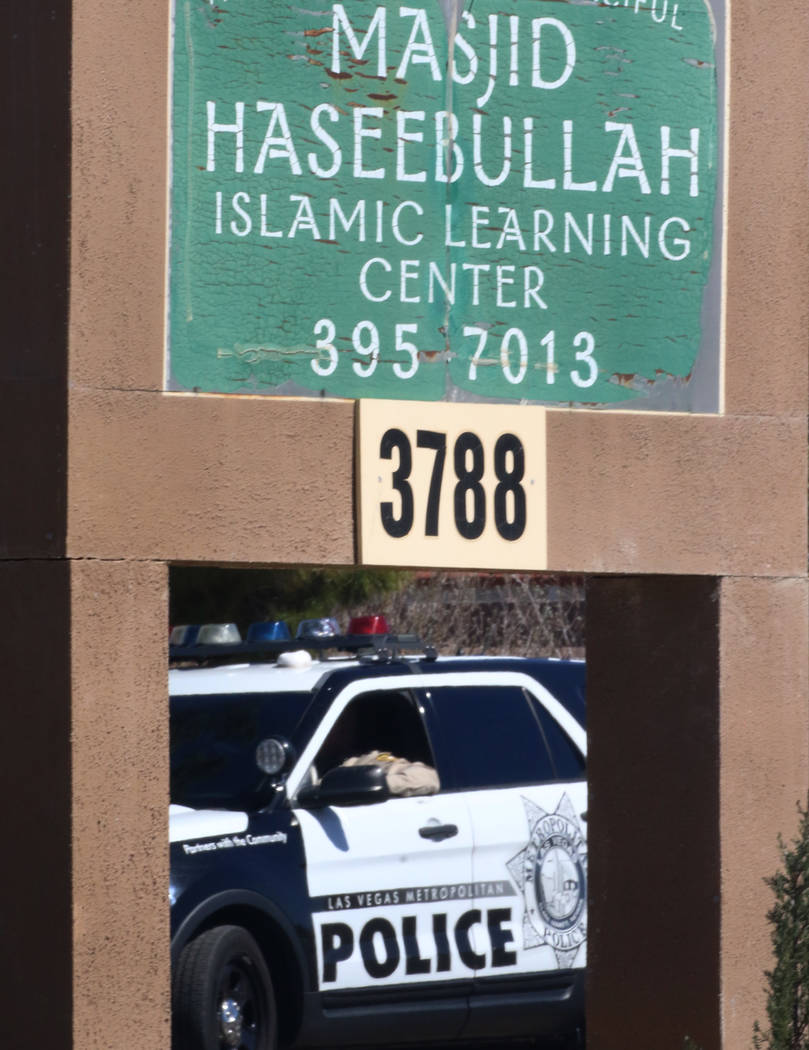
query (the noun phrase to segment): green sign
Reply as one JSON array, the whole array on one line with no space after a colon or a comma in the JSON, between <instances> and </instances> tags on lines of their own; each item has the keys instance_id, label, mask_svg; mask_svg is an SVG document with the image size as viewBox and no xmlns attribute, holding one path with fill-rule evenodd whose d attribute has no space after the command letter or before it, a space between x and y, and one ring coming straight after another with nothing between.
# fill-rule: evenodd
<instances>
[{"instance_id":1,"label":"green sign","mask_svg":"<svg viewBox=\"0 0 809 1050\"><path fill-rule=\"evenodd\" d=\"M716 30L707 0L614 0L550 3L539 0L473 0L457 13L449 0L421 0L421 6L356 0L298 6L274 0L175 0L168 386L183 390L370 398L598 404L650 401L659 386L685 388L708 353L718 374L718 327L710 305L718 160Z\"/></svg>"}]
</instances>

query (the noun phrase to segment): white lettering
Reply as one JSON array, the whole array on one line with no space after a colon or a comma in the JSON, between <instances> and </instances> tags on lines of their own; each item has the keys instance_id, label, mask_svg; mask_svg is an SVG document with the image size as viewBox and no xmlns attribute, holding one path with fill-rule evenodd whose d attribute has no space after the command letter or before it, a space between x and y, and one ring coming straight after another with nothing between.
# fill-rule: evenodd
<instances>
[{"instance_id":1,"label":"white lettering","mask_svg":"<svg viewBox=\"0 0 809 1050\"><path fill-rule=\"evenodd\" d=\"M408 65L411 61L415 64L426 64L430 66L432 76L434 81L442 80L439 66L428 25L426 10L406 7L399 7L400 17L412 17L414 20L410 36L396 74L396 79L405 79ZM420 33L422 39L416 39Z\"/></svg>"},{"instance_id":2,"label":"white lettering","mask_svg":"<svg viewBox=\"0 0 809 1050\"><path fill-rule=\"evenodd\" d=\"M454 182L461 177L464 166L464 159L463 154L456 141L459 129L459 122L456 114L443 111L437 111L435 116L436 130L436 158L435 181L441 183ZM452 166L452 173L448 175L448 170Z\"/></svg>"},{"instance_id":3,"label":"white lettering","mask_svg":"<svg viewBox=\"0 0 809 1050\"><path fill-rule=\"evenodd\" d=\"M363 128L363 121L365 117L382 120L384 116L384 110L380 107L359 107L354 110L354 156L353 173L355 178L383 179L385 175L384 167L366 171L363 167L362 142L364 138L381 139L382 135L382 127Z\"/></svg>"},{"instance_id":4,"label":"white lettering","mask_svg":"<svg viewBox=\"0 0 809 1050\"><path fill-rule=\"evenodd\" d=\"M256 105L257 112L271 112L271 117L262 147L254 169L255 174L263 174L266 158L273 159L285 157L289 160L290 167L293 174L301 176L302 170L293 143L283 104L279 103L258 101ZM281 135L274 135L277 127Z\"/></svg>"},{"instance_id":5,"label":"white lettering","mask_svg":"<svg viewBox=\"0 0 809 1050\"><path fill-rule=\"evenodd\" d=\"M376 302L385 302L391 295L390 288L380 296L376 296L372 294L368 287L367 280L367 276L371 266L380 265L386 272L390 273L392 269L391 265L386 259L377 257L369 260L364 263L360 272L359 279L360 288L363 294L369 301Z\"/></svg>"},{"instance_id":6,"label":"white lettering","mask_svg":"<svg viewBox=\"0 0 809 1050\"><path fill-rule=\"evenodd\" d=\"M535 181L533 177L533 117L524 117L523 121L524 139L524 189L556 189L556 178L551 178Z\"/></svg>"},{"instance_id":7,"label":"white lettering","mask_svg":"<svg viewBox=\"0 0 809 1050\"><path fill-rule=\"evenodd\" d=\"M501 234L497 242L496 248L499 252L506 242L512 241L516 243L521 252L526 252L526 247L515 209L501 206L497 209L500 214L505 214L505 218Z\"/></svg>"},{"instance_id":8,"label":"white lettering","mask_svg":"<svg viewBox=\"0 0 809 1050\"><path fill-rule=\"evenodd\" d=\"M532 87L550 90L558 89L569 79L573 72L576 61L576 49L574 39L568 27L558 19L549 17L545 17L532 20ZM560 33L565 47L565 67L562 73L554 80L550 81L543 79L541 71L541 35L544 27L552 27Z\"/></svg>"},{"instance_id":9,"label":"white lettering","mask_svg":"<svg viewBox=\"0 0 809 1050\"><path fill-rule=\"evenodd\" d=\"M684 158L690 160L690 179L689 196L694 197L698 196L699 190L698 180L699 160L699 128L690 128L690 147L686 149L675 149L671 147L671 128L667 126L661 126L661 180L660 191L662 195L668 195L670 191L670 158Z\"/></svg>"},{"instance_id":10,"label":"white lettering","mask_svg":"<svg viewBox=\"0 0 809 1050\"><path fill-rule=\"evenodd\" d=\"M336 140L321 127L321 115L327 115L330 121L335 122L339 121L339 113L336 107L328 103L322 103L313 110L311 117L311 127L316 137L330 150L332 157L332 163L330 167L322 168L315 153L309 152L307 159L310 170L319 178L328 179L334 177L340 169L342 161L342 152Z\"/></svg>"},{"instance_id":11,"label":"white lettering","mask_svg":"<svg viewBox=\"0 0 809 1050\"><path fill-rule=\"evenodd\" d=\"M418 232L414 237L409 239L404 237L401 232L400 225L401 214L405 208L411 209L419 216L423 216L424 212L423 207L416 202L407 200L402 202L397 206L392 215L392 229L394 236L399 243L408 246L413 246L419 244L423 239L423 232Z\"/></svg>"},{"instance_id":12,"label":"white lettering","mask_svg":"<svg viewBox=\"0 0 809 1050\"><path fill-rule=\"evenodd\" d=\"M387 71L386 48L386 10L384 6L378 6L361 45L355 34L342 3L334 3L333 10L332 72L340 74L341 47L340 28L344 29L348 43L356 59L361 60L375 32L378 32L377 76L384 79Z\"/></svg>"},{"instance_id":13,"label":"white lettering","mask_svg":"<svg viewBox=\"0 0 809 1050\"><path fill-rule=\"evenodd\" d=\"M620 138L608 174L602 187L603 192L612 192L616 176L620 178L633 177L638 179L640 189L643 194L652 193L642 160L632 124L607 121L605 125L605 131L609 132L620 131ZM623 154L624 146L629 149L628 157Z\"/></svg>"},{"instance_id":14,"label":"white lettering","mask_svg":"<svg viewBox=\"0 0 809 1050\"><path fill-rule=\"evenodd\" d=\"M312 231L313 239L317 240L321 239L319 231L312 208L311 202L309 196L295 195L290 195L290 201L298 201L299 205L292 225L288 235L289 238L294 238L299 229Z\"/></svg>"},{"instance_id":15,"label":"white lettering","mask_svg":"<svg viewBox=\"0 0 809 1050\"><path fill-rule=\"evenodd\" d=\"M231 124L216 123L216 102L208 100L207 105L207 171L215 171L215 140L217 134L232 134L236 136L236 146L234 170L241 173L244 169L244 102L235 102L235 123Z\"/></svg>"},{"instance_id":16,"label":"white lettering","mask_svg":"<svg viewBox=\"0 0 809 1050\"><path fill-rule=\"evenodd\" d=\"M251 231L252 227L252 221L250 215L243 209L242 204L250 204L250 198L248 194L244 192L239 192L234 195L232 202L233 209L239 217L243 219L244 225L239 227L235 221L231 221L230 226L231 231L237 236L243 237L248 235Z\"/></svg>"},{"instance_id":17,"label":"white lettering","mask_svg":"<svg viewBox=\"0 0 809 1050\"><path fill-rule=\"evenodd\" d=\"M564 169L563 186L565 190L588 192L597 191L597 185L596 181L580 182L575 182L572 175L573 162L572 155L573 136L574 126L572 120L564 120L563 125L563 165Z\"/></svg>"},{"instance_id":18,"label":"white lettering","mask_svg":"<svg viewBox=\"0 0 809 1050\"><path fill-rule=\"evenodd\" d=\"M455 36L451 58L452 78L455 83L465 85L471 83L477 74L478 64L477 54L472 46L457 32ZM455 58L455 47L459 47L465 56L469 64L468 71L462 75L458 71ZM474 17L470 12L464 11L461 18L468 28L474 29L476 24Z\"/></svg>"},{"instance_id":19,"label":"white lettering","mask_svg":"<svg viewBox=\"0 0 809 1050\"><path fill-rule=\"evenodd\" d=\"M405 111L399 110L396 115L397 125L396 174L397 181L425 182L427 177L425 170L408 173L405 168L405 143L410 142L418 143L423 142L424 136L422 131L407 131L407 121L424 121L426 115L424 111Z\"/></svg>"},{"instance_id":20,"label":"white lettering","mask_svg":"<svg viewBox=\"0 0 809 1050\"><path fill-rule=\"evenodd\" d=\"M365 199L359 199L350 217L347 218L338 199L330 197L329 241L336 241L336 219L340 221L344 231L348 232L358 218L358 241L361 243L365 241L366 234L365 221Z\"/></svg>"},{"instance_id":21,"label":"white lettering","mask_svg":"<svg viewBox=\"0 0 809 1050\"><path fill-rule=\"evenodd\" d=\"M475 172L480 182L491 187L502 184L509 175L511 168L512 144L511 133L512 127L511 118L507 116L502 117L504 138L503 151L503 165L498 176L491 178L484 172L482 164L482 127L483 115L477 112L473 116L473 160Z\"/></svg>"},{"instance_id":22,"label":"white lettering","mask_svg":"<svg viewBox=\"0 0 809 1050\"><path fill-rule=\"evenodd\" d=\"M672 261L680 261L686 258L690 252L690 242L682 237L674 237L671 244L678 248L679 252L675 254L670 248L666 240L669 226L676 224L685 232L690 232L689 224L684 219L677 217L669 217L661 226L658 235L658 245L662 255Z\"/></svg>"}]
</instances>

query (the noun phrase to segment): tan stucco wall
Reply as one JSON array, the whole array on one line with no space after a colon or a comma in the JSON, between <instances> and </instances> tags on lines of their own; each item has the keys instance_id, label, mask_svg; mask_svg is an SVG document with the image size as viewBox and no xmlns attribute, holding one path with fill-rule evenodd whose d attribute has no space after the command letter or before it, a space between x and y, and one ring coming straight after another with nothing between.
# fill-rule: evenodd
<instances>
[{"instance_id":1,"label":"tan stucco wall","mask_svg":"<svg viewBox=\"0 0 809 1050\"><path fill-rule=\"evenodd\" d=\"M727 321L725 399L727 413L763 417L775 415L807 417L807 367L806 336L809 319L809 266L809 209L807 205L807 140L809 136L809 87L804 58L809 40L809 17L801 0L763 4L750 0L729 0L730 57L727 218Z\"/></svg>"},{"instance_id":2,"label":"tan stucco wall","mask_svg":"<svg viewBox=\"0 0 809 1050\"><path fill-rule=\"evenodd\" d=\"M345 403L311 405L261 398L164 396L139 392L117 392L77 389L71 401L73 483L71 487L71 553L91 552L94 557L158 558L188 561L322 563L352 564L354 560L352 471L353 406Z\"/></svg>"},{"instance_id":3,"label":"tan stucco wall","mask_svg":"<svg viewBox=\"0 0 809 1050\"><path fill-rule=\"evenodd\" d=\"M312 405L261 398L159 396L155 394L76 390L71 401L73 481L71 485L70 550L99 557L157 557L176 560L215 560L235 563L270 562L350 563L354 560L352 474L353 409L342 403ZM802 572L806 549L802 486L797 482L805 470L805 424L798 420L674 416L664 422L647 414L549 412L549 565L554 569L587 572L638 571L783 575Z\"/></svg>"},{"instance_id":4,"label":"tan stucco wall","mask_svg":"<svg viewBox=\"0 0 809 1050\"><path fill-rule=\"evenodd\" d=\"M159 390L162 386L162 361L167 221L168 79L170 3L129 4L122 0L101 4L86 0L72 2L73 32L72 97L73 159L69 375L73 386L111 390Z\"/></svg>"},{"instance_id":5,"label":"tan stucco wall","mask_svg":"<svg viewBox=\"0 0 809 1050\"><path fill-rule=\"evenodd\" d=\"M552 412L548 418L549 466L549 555L551 567L591 572L638 572L773 575L803 574L806 560L805 490L806 462L806 421L802 418L652 416L648 414Z\"/></svg>"},{"instance_id":6,"label":"tan stucco wall","mask_svg":"<svg viewBox=\"0 0 809 1050\"><path fill-rule=\"evenodd\" d=\"M168 845L166 829L168 798L167 619L167 568L158 562L76 560L71 563L72 679L71 738L72 772L73 1023L74 1046L83 1050L165 1047L169 1046L168 929Z\"/></svg>"},{"instance_id":7,"label":"tan stucco wall","mask_svg":"<svg viewBox=\"0 0 809 1050\"><path fill-rule=\"evenodd\" d=\"M721 669L719 794L720 808L722 938L721 947L721 1015L725 1048L749 1047L754 1020L766 1027L764 970L770 963L770 929L761 919L774 899L762 882L781 866L776 842L779 831L789 843L797 827L797 805L806 806L809 780L809 672L806 625L809 590L805 580L776 580L725 579L721 585L720 637Z\"/></svg>"},{"instance_id":8,"label":"tan stucco wall","mask_svg":"<svg viewBox=\"0 0 809 1050\"><path fill-rule=\"evenodd\" d=\"M73 0L71 288L68 375L67 553L71 562L70 688L53 718L72 718L72 845L73 997L75 1046L166 1050L168 975L165 836L165 561L349 564L354 557L352 404L162 395L166 228L166 166L169 3ZM794 826L793 800L806 792L806 513L807 317L809 313L807 145L809 17L799 0L770 5L732 0L726 294L726 415L720 418L553 411L549 419L549 567L599 573L736 575L722 584L723 604L734 616L721 621L720 788L713 828L720 841L722 886L720 1003L726 1050L747 1045L750 1019L759 1012L766 936L764 875L773 870L773 832ZM754 807L755 858L750 862L750 805ZM791 758L775 772L776 757L785 744ZM138 644L122 642L122 625L131 629ZM16 541L32 528L19 518Z\"/></svg>"},{"instance_id":9,"label":"tan stucco wall","mask_svg":"<svg viewBox=\"0 0 809 1050\"><path fill-rule=\"evenodd\" d=\"M103 5L77 0L74 6L74 161L70 381L71 459L68 546L71 555L281 562L288 560L350 562L354 550L352 499L353 405L161 395L165 304L168 4L136 8L121 1ZM583 571L722 573L785 575L804 572L807 541L803 489L806 476L807 322L809 315L809 210L806 191L809 90L802 64L809 38L804 6L792 0L767 12L748 0L734 0L730 22L730 100L727 215L726 418L553 411L549 420L549 568Z\"/></svg>"}]
</instances>

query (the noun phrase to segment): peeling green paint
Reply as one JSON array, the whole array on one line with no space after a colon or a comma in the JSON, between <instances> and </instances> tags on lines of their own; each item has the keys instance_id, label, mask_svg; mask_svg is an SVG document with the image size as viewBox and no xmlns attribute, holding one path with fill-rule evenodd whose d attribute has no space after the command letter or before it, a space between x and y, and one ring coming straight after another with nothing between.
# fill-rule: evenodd
<instances>
[{"instance_id":1,"label":"peeling green paint","mask_svg":"<svg viewBox=\"0 0 809 1050\"><path fill-rule=\"evenodd\" d=\"M662 380L686 384L707 341L718 355L716 332L705 330L703 303L713 257L718 155L716 48L711 10L703 0L578 3L543 0L473 0L449 34L437 0L415 8L354 0L303 9L267 0L178 0L175 14L170 274L169 385L171 389L409 399L625 404L644 397Z\"/></svg>"}]
</instances>

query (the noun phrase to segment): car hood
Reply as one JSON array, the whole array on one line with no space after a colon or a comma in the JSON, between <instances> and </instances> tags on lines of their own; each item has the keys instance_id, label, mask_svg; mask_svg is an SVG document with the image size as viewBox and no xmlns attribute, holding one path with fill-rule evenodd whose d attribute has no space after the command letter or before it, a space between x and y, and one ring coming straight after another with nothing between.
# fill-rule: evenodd
<instances>
[{"instance_id":1,"label":"car hood","mask_svg":"<svg viewBox=\"0 0 809 1050\"><path fill-rule=\"evenodd\" d=\"M207 809L199 810L175 804L169 806L169 842L175 842L240 833L246 831L248 824L248 816L245 812Z\"/></svg>"}]
</instances>

